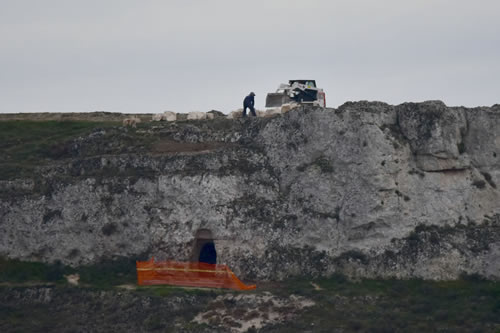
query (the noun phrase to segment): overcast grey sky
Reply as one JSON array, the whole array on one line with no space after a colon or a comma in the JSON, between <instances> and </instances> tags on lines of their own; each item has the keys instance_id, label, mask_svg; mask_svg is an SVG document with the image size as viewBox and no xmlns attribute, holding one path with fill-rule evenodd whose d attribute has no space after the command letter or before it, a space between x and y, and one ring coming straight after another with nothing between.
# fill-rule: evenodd
<instances>
[{"instance_id":1,"label":"overcast grey sky","mask_svg":"<svg viewBox=\"0 0 500 333\"><path fill-rule=\"evenodd\" d=\"M279 84L295 78L315 79L326 92L328 106L335 107L349 100L381 100L392 104L441 98L448 105L478 106L500 103L500 0L248 0L0 0L0 112L80 112L101 110L121 112L150 113L172 110L178 112L220 110L226 112L239 108L245 95L254 90L258 109L264 107L265 93L274 91Z\"/></svg>"}]
</instances>

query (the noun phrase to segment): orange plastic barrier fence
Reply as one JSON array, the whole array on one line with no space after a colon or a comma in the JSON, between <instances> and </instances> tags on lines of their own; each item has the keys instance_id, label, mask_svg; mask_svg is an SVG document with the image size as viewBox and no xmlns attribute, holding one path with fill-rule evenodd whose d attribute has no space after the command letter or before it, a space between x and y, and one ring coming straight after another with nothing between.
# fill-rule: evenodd
<instances>
[{"instance_id":1,"label":"orange plastic barrier fence","mask_svg":"<svg viewBox=\"0 0 500 333\"><path fill-rule=\"evenodd\" d=\"M141 262L137 260L136 264L138 281L138 285L156 285L165 284L181 286L220 288L226 288L240 290L248 290L255 289L257 285L246 285L236 277L236 276L227 266L222 264L192 263L188 263L169 261L161 261L155 262L154 257L148 261Z\"/></svg>"}]
</instances>

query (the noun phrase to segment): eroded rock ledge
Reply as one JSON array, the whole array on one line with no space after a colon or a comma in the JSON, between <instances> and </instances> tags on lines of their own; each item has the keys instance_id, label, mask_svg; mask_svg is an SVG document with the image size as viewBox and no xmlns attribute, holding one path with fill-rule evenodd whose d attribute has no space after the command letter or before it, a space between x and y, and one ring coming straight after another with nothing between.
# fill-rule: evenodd
<instances>
[{"instance_id":1,"label":"eroded rock ledge","mask_svg":"<svg viewBox=\"0 0 500 333\"><path fill-rule=\"evenodd\" d=\"M500 191L500 106L476 108L449 107L438 101L393 105L377 102L349 102L336 109L301 108L271 119L189 121L166 124L145 125L137 130L156 139L153 150L141 149L118 154L111 149L114 140L122 140L131 129L100 129L69 142L60 158L39 169L33 177L4 181L0 184L0 254L13 258L48 261L60 260L73 266L116 256L169 258L181 261L196 258L203 242L214 240L219 262L227 264L245 279L279 279L295 275L326 275L340 271L352 276L419 277L434 279L455 278L463 272L481 274L493 279L500 279ZM209 236L200 239L200 230Z\"/></svg>"}]
</instances>

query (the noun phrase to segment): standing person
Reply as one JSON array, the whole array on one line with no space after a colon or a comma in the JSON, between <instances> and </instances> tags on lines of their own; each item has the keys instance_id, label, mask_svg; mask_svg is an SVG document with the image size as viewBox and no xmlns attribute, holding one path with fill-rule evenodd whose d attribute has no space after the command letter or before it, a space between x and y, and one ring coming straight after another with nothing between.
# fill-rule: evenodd
<instances>
[{"instance_id":1,"label":"standing person","mask_svg":"<svg viewBox=\"0 0 500 333\"><path fill-rule=\"evenodd\" d=\"M246 96L243 102L243 112L242 117L246 117L246 109L249 108L251 113L255 118L256 116L256 114L254 106L254 98L255 94L256 93L252 92L247 96Z\"/></svg>"}]
</instances>

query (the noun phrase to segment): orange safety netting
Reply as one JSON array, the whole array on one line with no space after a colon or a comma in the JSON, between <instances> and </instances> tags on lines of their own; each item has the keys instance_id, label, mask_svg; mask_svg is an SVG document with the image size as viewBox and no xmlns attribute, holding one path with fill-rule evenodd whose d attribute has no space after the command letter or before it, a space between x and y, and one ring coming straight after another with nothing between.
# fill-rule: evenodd
<instances>
[{"instance_id":1,"label":"orange safety netting","mask_svg":"<svg viewBox=\"0 0 500 333\"><path fill-rule=\"evenodd\" d=\"M226 265L220 264L210 264L198 262L188 263L168 261L161 261L155 262L153 258L148 261L141 262L137 260L136 264L138 281L138 285L154 285L165 284L183 286L199 287L222 288L227 288L239 290L246 290L255 289L257 285L246 285L236 277L236 276Z\"/></svg>"}]
</instances>

